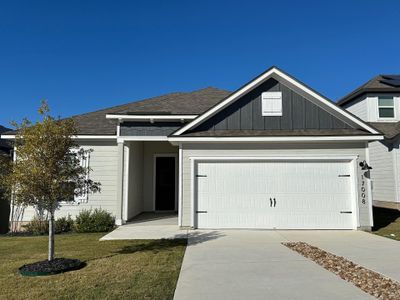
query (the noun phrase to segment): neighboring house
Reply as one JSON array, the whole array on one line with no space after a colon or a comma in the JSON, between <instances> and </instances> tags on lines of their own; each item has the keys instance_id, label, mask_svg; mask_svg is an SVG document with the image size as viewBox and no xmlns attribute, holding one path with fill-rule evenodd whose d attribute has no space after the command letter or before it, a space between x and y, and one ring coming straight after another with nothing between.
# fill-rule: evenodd
<instances>
[{"instance_id":1,"label":"neighboring house","mask_svg":"<svg viewBox=\"0 0 400 300\"><path fill-rule=\"evenodd\" d=\"M0 139L0 154L4 155L11 156L12 152L12 143L8 140ZM0 125L0 134L4 133L5 132L12 130L10 129Z\"/></svg>"},{"instance_id":2,"label":"neighboring house","mask_svg":"<svg viewBox=\"0 0 400 300\"><path fill-rule=\"evenodd\" d=\"M373 202L374 206L396 209L400 209L400 152L399 148L400 138L400 75L380 75L375 77L340 100L338 104L383 133L385 137L385 141L377 141L369 143L369 153L372 169L371 173L373 190Z\"/></svg>"},{"instance_id":3,"label":"neighboring house","mask_svg":"<svg viewBox=\"0 0 400 300\"><path fill-rule=\"evenodd\" d=\"M94 150L90 155L91 178L102 183L102 193L89 195L73 204L64 204L56 215L76 214L80 209L102 207L116 215L117 224L123 224L140 213L151 211L177 211L179 227L208 228L267 228L290 229L369 229L372 225L372 208L368 176L361 166L368 162L367 142L384 139L378 131L276 67L272 67L234 92L230 92L214 88L208 88L186 93L175 93L88 113L73 117L78 126L79 132L77 139L80 145ZM32 217L32 210L25 213L25 221Z\"/></svg>"},{"instance_id":4,"label":"neighboring house","mask_svg":"<svg viewBox=\"0 0 400 300\"><path fill-rule=\"evenodd\" d=\"M0 189L0 234L6 233L8 230L10 207L9 203L6 200ZM0 155L1 155L9 156L11 160L12 149L12 145L9 140L6 140L0 139ZM11 129L5 127L0 125L0 134L4 132L10 131Z\"/></svg>"}]
</instances>

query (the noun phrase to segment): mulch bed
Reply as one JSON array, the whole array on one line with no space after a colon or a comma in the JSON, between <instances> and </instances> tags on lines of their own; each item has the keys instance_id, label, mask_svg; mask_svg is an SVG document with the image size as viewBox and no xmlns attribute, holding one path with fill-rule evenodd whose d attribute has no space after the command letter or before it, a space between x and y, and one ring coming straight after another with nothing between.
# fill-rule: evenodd
<instances>
[{"instance_id":1,"label":"mulch bed","mask_svg":"<svg viewBox=\"0 0 400 300\"><path fill-rule=\"evenodd\" d=\"M51 261L46 260L24 265L19 268L19 274L26 276L43 276L57 274L69 271L81 269L85 266L85 263L77 259L57 258Z\"/></svg>"},{"instance_id":2,"label":"mulch bed","mask_svg":"<svg viewBox=\"0 0 400 300\"><path fill-rule=\"evenodd\" d=\"M358 265L342 257L340 257L308 244L304 242L286 242L282 244L289 248L310 259L329 271L334 273L343 279L353 284L365 292L379 299L400 299L400 283L387 277Z\"/></svg>"}]
</instances>

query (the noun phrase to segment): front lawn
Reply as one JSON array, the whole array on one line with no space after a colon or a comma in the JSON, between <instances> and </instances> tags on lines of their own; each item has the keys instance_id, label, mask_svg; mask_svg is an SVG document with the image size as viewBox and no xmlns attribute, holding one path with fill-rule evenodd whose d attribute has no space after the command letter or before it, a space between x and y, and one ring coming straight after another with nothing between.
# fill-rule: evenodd
<instances>
[{"instance_id":1,"label":"front lawn","mask_svg":"<svg viewBox=\"0 0 400 300\"><path fill-rule=\"evenodd\" d=\"M41 277L24 277L18 274L17 270L21 265L47 259L47 236L29 237L0 237L0 293L2 299L144 299L172 299L176 285L186 245L186 240L151 240L113 241L98 241L102 234L95 234L72 234L56 235L56 257L77 258L87 263L86 267L80 270L57 275Z\"/></svg>"},{"instance_id":2,"label":"front lawn","mask_svg":"<svg viewBox=\"0 0 400 300\"><path fill-rule=\"evenodd\" d=\"M380 208L374 208L373 212L374 216L374 222L373 233L386 237L398 240L400 241L400 211L388 209Z\"/></svg>"}]
</instances>

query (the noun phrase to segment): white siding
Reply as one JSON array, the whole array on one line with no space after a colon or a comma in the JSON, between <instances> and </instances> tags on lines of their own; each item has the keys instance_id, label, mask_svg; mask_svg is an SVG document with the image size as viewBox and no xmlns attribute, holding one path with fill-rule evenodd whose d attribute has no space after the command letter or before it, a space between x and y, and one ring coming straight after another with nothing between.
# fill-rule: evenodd
<instances>
[{"instance_id":1,"label":"white siding","mask_svg":"<svg viewBox=\"0 0 400 300\"><path fill-rule=\"evenodd\" d=\"M391 202L395 201L396 197L395 189L394 164L394 155L398 152L395 148L392 152L384 145L380 142L373 142L369 144L369 148L370 164L372 168L371 173L372 184L373 200L380 201L387 201Z\"/></svg>"},{"instance_id":2,"label":"white siding","mask_svg":"<svg viewBox=\"0 0 400 300\"><path fill-rule=\"evenodd\" d=\"M118 155L116 142L91 142L90 144L84 143L79 145L85 149L93 149L93 151L90 155L90 161L89 165L92 169L89 176L93 180L101 183L101 193L89 194L87 203L75 204L64 204L56 212L56 218L70 215L73 217L77 215L81 210L86 209L102 208L116 215L117 205L116 201L117 193L116 184L117 186L117 169ZM28 207L25 211L23 221L28 221L32 219L34 215L34 208Z\"/></svg>"},{"instance_id":3,"label":"white siding","mask_svg":"<svg viewBox=\"0 0 400 300\"><path fill-rule=\"evenodd\" d=\"M367 120L368 118L368 108L366 98L365 96L358 100L352 101L350 105L348 106L344 106L344 108L356 116L363 120Z\"/></svg>"},{"instance_id":4,"label":"white siding","mask_svg":"<svg viewBox=\"0 0 400 300\"><path fill-rule=\"evenodd\" d=\"M378 112L378 98L379 94L370 94L364 95L359 98L354 100L349 104L344 105L343 108L344 108L358 117L365 121L370 122L394 122L400 120L400 95L396 94L389 94L385 93L385 95L389 95L394 97L395 111L395 118L387 119L380 119Z\"/></svg>"},{"instance_id":5,"label":"white siding","mask_svg":"<svg viewBox=\"0 0 400 300\"><path fill-rule=\"evenodd\" d=\"M366 149L364 143L354 143L330 144L325 144L230 144L183 144L183 151L182 206L182 226L191 226L191 215L192 211L191 202L191 168L190 157L207 156L282 156L286 155L299 156L344 155L359 155L357 162L362 161L366 158ZM366 192L366 204L362 203L361 198L361 176L363 173L358 166L357 181L358 187L357 192L359 199L358 203L359 209L359 219L361 227L369 227L371 223L370 216L370 209L371 203L368 202L368 189Z\"/></svg>"},{"instance_id":6,"label":"white siding","mask_svg":"<svg viewBox=\"0 0 400 300\"><path fill-rule=\"evenodd\" d=\"M128 220L142 212L144 207L143 202L143 166L144 168L143 159L143 142L128 142L129 148L129 160L128 185L128 198L127 213L126 220Z\"/></svg>"},{"instance_id":7,"label":"white siding","mask_svg":"<svg viewBox=\"0 0 400 300\"><path fill-rule=\"evenodd\" d=\"M154 211L154 154L178 154L178 147L174 146L167 142L144 142L144 158L143 187L144 207L144 211Z\"/></svg>"}]
</instances>

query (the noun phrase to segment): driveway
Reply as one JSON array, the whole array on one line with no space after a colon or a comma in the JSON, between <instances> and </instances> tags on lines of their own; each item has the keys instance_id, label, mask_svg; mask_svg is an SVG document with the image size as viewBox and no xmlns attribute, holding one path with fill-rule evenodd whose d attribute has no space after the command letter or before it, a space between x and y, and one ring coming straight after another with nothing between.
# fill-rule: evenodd
<instances>
[{"instance_id":1,"label":"driveway","mask_svg":"<svg viewBox=\"0 0 400 300\"><path fill-rule=\"evenodd\" d=\"M304 241L328 251L345 257L374 270L391 276L399 281L400 259L400 243L364 232L354 231L276 231L250 230L200 231L196 230L189 233L189 245L186 251L180 275L175 293L175 300L188 299L337 299L375 299L354 286L309 260L282 245L283 241Z\"/></svg>"}]
</instances>

